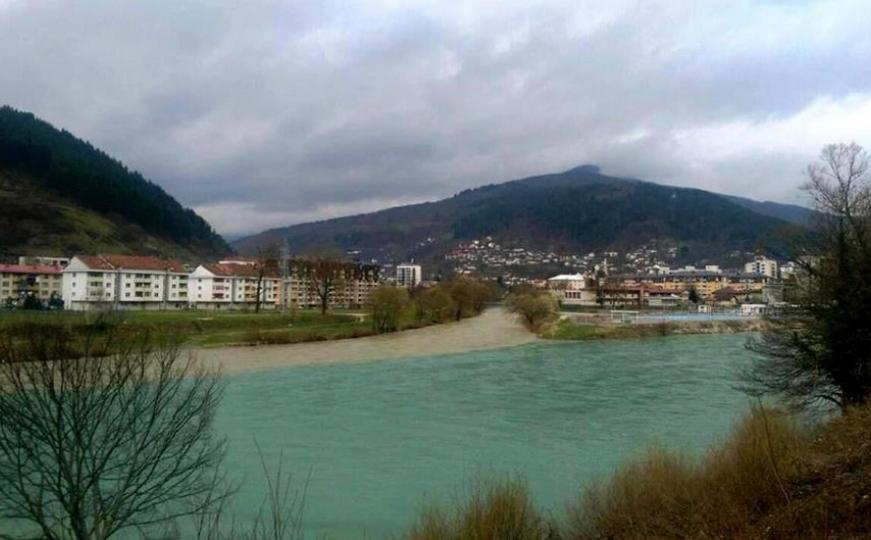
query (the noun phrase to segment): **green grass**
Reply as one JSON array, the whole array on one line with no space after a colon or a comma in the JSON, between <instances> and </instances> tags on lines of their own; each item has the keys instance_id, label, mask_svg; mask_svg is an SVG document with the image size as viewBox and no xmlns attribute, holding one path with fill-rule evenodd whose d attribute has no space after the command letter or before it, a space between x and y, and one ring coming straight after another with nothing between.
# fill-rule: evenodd
<instances>
[{"instance_id":1,"label":"green grass","mask_svg":"<svg viewBox=\"0 0 871 540\"><path fill-rule=\"evenodd\" d=\"M288 314L271 312L254 313L250 312L164 311L126 311L111 315L114 321L127 331L148 331L159 336L174 336L191 345L205 347L236 345L271 344L329 340L358 337L372 334L371 324L356 312L330 312L324 315L316 311L300 311ZM93 313L59 312L51 313L0 312L0 325L43 321L64 322L75 326L94 322L101 315Z\"/></svg>"}]
</instances>

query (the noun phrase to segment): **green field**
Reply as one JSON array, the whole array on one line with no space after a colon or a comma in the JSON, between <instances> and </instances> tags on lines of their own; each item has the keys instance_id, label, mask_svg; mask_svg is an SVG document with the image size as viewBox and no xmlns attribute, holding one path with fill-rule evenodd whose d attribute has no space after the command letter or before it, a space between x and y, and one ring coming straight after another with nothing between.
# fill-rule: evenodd
<instances>
[{"instance_id":1,"label":"green field","mask_svg":"<svg viewBox=\"0 0 871 540\"><path fill-rule=\"evenodd\" d=\"M232 345L277 344L350 338L373 334L372 325L362 312L342 311L330 312L324 315L317 311L306 311L287 313L263 312L258 314L251 312L163 311L125 311L108 314L65 312L0 312L0 326L31 322L65 322L74 325L93 323L106 318L126 330L151 332L156 335L177 337L191 345L205 347Z\"/></svg>"}]
</instances>

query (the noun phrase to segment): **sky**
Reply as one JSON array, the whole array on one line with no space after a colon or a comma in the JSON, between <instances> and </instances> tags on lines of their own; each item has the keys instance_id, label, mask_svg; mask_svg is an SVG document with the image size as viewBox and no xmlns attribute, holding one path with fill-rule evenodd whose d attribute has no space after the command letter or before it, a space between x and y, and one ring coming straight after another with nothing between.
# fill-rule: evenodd
<instances>
[{"instance_id":1,"label":"sky","mask_svg":"<svg viewBox=\"0 0 871 540\"><path fill-rule=\"evenodd\" d=\"M788 1L610 1L560 0L540 2L363 1L193 0L0 0L0 102L32 113L87 140L160 185L231 238L269 228L445 197L470 187L596 163L606 173L769 200L800 203L803 171L826 143L854 141L871 148L871 0Z\"/></svg>"}]
</instances>

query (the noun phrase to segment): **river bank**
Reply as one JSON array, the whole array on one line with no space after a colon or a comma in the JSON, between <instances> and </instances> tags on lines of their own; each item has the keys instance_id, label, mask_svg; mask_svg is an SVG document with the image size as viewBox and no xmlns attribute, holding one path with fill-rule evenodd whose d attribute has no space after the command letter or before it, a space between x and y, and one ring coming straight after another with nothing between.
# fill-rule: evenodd
<instances>
[{"instance_id":1,"label":"river bank","mask_svg":"<svg viewBox=\"0 0 871 540\"><path fill-rule=\"evenodd\" d=\"M546 339L580 341L610 339L619 339L657 337L677 335L714 334L731 334L747 332L758 332L764 329L764 322L760 319L693 321L679 321L657 322L638 324L627 324L580 321L574 321L570 318L564 317L550 325L542 332L542 337Z\"/></svg>"},{"instance_id":2,"label":"river bank","mask_svg":"<svg viewBox=\"0 0 871 540\"><path fill-rule=\"evenodd\" d=\"M500 308L489 308L479 315L457 322L453 322L388 334L320 342L239 347L191 348L195 355L208 367L214 368L219 367L226 373L232 373L295 365L359 362L374 360L451 354L516 346L542 341L539 337L526 330L513 315Z\"/></svg>"}]
</instances>

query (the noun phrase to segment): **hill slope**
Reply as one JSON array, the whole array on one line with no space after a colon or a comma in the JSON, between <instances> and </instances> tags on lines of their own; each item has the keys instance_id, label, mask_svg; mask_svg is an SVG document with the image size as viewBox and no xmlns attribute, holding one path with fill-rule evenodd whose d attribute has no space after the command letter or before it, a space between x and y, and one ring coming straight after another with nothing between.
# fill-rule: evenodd
<instances>
[{"instance_id":1,"label":"hill slope","mask_svg":"<svg viewBox=\"0 0 871 540\"><path fill-rule=\"evenodd\" d=\"M631 179L605 176L594 166L583 166L558 174L544 175L468 190L444 200L389 209L378 212L270 230L235 242L234 246L242 252L253 253L258 247L287 240L291 250L298 251L319 247L359 250L364 257L375 257L383 261L413 258L425 261L436 261L458 241L491 236L506 244L530 247L592 251L607 249L629 249L658 240L680 246L691 257L702 257L735 250L777 249L783 236L796 229L796 224L747 208L750 202L739 204L728 197L702 190L672 187Z\"/></svg>"},{"instance_id":2,"label":"hill slope","mask_svg":"<svg viewBox=\"0 0 871 540\"><path fill-rule=\"evenodd\" d=\"M0 106L0 257L38 253L69 254L76 252L109 251L127 253L155 253L186 258L219 255L231 250L207 222L190 209L185 208L161 188L89 144L29 114Z\"/></svg>"}]
</instances>

